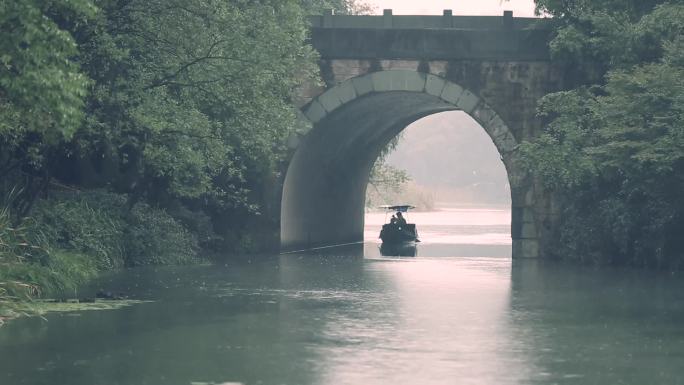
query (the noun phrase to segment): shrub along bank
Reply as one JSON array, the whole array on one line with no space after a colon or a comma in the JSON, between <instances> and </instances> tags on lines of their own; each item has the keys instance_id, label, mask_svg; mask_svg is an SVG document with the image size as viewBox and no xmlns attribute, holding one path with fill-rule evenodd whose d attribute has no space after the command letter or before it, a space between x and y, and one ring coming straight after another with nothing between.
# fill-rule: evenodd
<instances>
[{"instance_id":1,"label":"shrub along bank","mask_svg":"<svg viewBox=\"0 0 684 385\"><path fill-rule=\"evenodd\" d=\"M0 318L16 314L17 302L41 296L72 292L76 287L95 276L99 271L116 268L146 265L190 264L199 260L198 253L199 248L196 235L162 209L152 207L145 203L137 203L129 210L125 196L101 191L61 194L51 198L38 201L30 217L23 219L19 225L14 226L8 209L0 211Z\"/></svg>"}]
</instances>

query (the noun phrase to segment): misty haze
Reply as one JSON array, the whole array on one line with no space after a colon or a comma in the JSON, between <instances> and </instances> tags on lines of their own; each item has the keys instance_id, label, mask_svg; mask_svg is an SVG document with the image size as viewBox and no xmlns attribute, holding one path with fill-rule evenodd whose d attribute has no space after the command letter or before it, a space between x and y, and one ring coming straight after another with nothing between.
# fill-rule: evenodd
<instances>
[{"instance_id":1,"label":"misty haze","mask_svg":"<svg viewBox=\"0 0 684 385\"><path fill-rule=\"evenodd\" d=\"M508 183L508 176L498 151L483 128L469 116L462 112L456 111L436 114L423 118L407 127L402 133L398 146L387 158L387 163L399 169L405 170L413 182L424 191L431 191L435 196L437 206L446 205L510 205L510 187Z\"/></svg>"},{"instance_id":2,"label":"misty haze","mask_svg":"<svg viewBox=\"0 0 684 385\"><path fill-rule=\"evenodd\" d=\"M684 0L3 0L0 4L0 385L684 385Z\"/></svg>"}]
</instances>

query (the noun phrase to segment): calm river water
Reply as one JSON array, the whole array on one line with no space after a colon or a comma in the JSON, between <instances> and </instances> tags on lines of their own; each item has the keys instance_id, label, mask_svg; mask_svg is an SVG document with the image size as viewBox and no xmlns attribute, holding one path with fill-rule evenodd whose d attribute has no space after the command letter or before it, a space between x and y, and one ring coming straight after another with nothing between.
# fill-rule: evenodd
<instances>
[{"instance_id":1,"label":"calm river water","mask_svg":"<svg viewBox=\"0 0 684 385\"><path fill-rule=\"evenodd\" d=\"M509 211L493 209L454 210L412 214L423 241L415 250L400 250L392 254L415 255L401 257L383 256L375 240L384 215L368 215L367 244L294 254L246 259L219 266L129 270L106 275L91 288L119 291L150 302L116 310L57 314L14 321L0 329L0 384L130 385L151 384L486 384L684 384L684 281L680 275L642 271L584 268L510 260Z\"/></svg>"}]
</instances>

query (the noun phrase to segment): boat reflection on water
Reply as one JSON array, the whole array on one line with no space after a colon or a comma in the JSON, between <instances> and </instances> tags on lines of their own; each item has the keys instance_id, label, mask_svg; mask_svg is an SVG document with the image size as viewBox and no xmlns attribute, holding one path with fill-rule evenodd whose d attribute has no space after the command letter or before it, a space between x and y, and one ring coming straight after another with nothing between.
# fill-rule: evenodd
<instances>
[{"instance_id":1,"label":"boat reflection on water","mask_svg":"<svg viewBox=\"0 0 684 385\"><path fill-rule=\"evenodd\" d=\"M402 243L396 244L386 243L382 243L380 247L380 252L382 256L403 257L417 257L417 247L415 243Z\"/></svg>"}]
</instances>

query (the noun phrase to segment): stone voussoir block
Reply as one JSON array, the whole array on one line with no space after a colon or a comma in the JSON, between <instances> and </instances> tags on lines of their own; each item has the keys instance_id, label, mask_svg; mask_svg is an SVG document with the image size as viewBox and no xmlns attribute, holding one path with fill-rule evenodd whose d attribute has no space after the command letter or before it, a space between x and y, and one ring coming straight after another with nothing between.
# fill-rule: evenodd
<instances>
[{"instance_id":1,"label":"stone voussoir block","mask_svg":"<svg viewBox=\"0 0 684 385\"><path fill-rule=\"evenodd\" d=\"M482 127L486 128L490 127L490 123L494 118L498 116L495 111L491 108L485 103L480 103L472 112L472 116Z\"/></svg>"},{"instance_id":2,"label":"stone voussoir block","mask_svg":"<svg viewBox=\"0 0 684 385\"><path fill-rule=\"evenodd\" d=\"M372 74L368 74L363 76L352 79L352 83L355 90L357 96L362 96L369 93L373 92L374 88L373 85Z\"/></svg>"},{"instance_id":3,"label":"stone voussoir block","mask_svg":"<svg viewBox=\"0 0 684 385\"><path fill-rule=\"evenodd\" d=\"M497 115L488 123L488 126L486 127L493 137L500 137L506 134L509 130L504 121Z\"/></svg>"},{"instance_id":4,"label":"stone voussoir block","mask_svg":"<svg viewBox=\"0 0 684 385\"><path fill-rule=\"evenodd\" d=\"M324 118L327 114L325 109L318 100L313 100L310 105L306 108L305 115L309 121L313 123L317 123Z\"/></svg>"},{"instance_id":5,"label":"stone voussoir block","mask_svg":"<svg viewBox=\"0 0 684 385\"><path fill-rule=\"evenodd\" d=\"M334 88L338 88L338 96L342 103L344 104L349 102L357 97L356 90L352 82L350 81L345 81Z\"/></svg>"},{"instance_id":6,"label":"stone voussoir block","mask_svg":"<svg viewBox=\"0 0 684 385\"><path fill-rule=\"evenodd\" d=\"M504 151L502 152L510 152L516 150L518 146L518 143L514 136L509 132L506 132L505 134L495 140L498 140L501 145L500 149Z\"/></svg>"},{"instance_id":7,"label":"stone voussoir block","mask_svg":"<svg viewBox=\"0 0 684 385\"><path fill-rule=\"evenodd\" d=\"M426 83L427 78L425 74L419 72L411 71L402 71L405 79L405 90L415 92L421 92L425 91Z\"/></svg>"},{"instance_id":8,"label":"stone voussoir block","mask_svg":"<svg viewBox=\"0 0 684 385\"><path fill-rule=\"evenodd\" d=\"M338 87L333 87L319 96L317 99L327 112L331 112L343 104L339 95L339 91Z\"/></svg>"},{"instance_id":9,"label":"stone voussoir block","mask_svg":"<svg viewBox=\"0 0 684 385\"><path fill-rule=\"evenodd\" d=\"M458 107L466 113L471 114L479 104L481 100L478 96L467 90L464 90L463 94L462 94L457 103Z\"/></svg>"},{"instance_id":10,"label":"stone voussoir block","mask_svg":"<svg viewBox=\"0 0 684 385\"><path fill-rule=\"evenodd\" d=\"M425 87L425 76L415 71L399 70L389 70L387 71L383 71L372 74L374 90L377 92L394 91L407 91L422 92Z\"/></svg>"},{"instance_id":11,"label":"stone voussoir block","mask_svg":"<svg viewBox=\"0 0 684 385\"><path fill-rule=\"evenodd\" d=\"M446 80L440 77L430 74L429 73L426 77L425 92L429 94L437 97L441 96L445 86L446 86Z\"/></svg>"},{"instance_id":12,"label":"stone voussoir block","mask_svg":"<svg viewBox=\"0 0 684 385\"><path fill-rule=\"evenodd\" d=\"M460 86L454 83L449 82L444 87L440 98L449 103L457 106L459 100L461 96L465 90Z\"/></svg>"}]
</instances>

